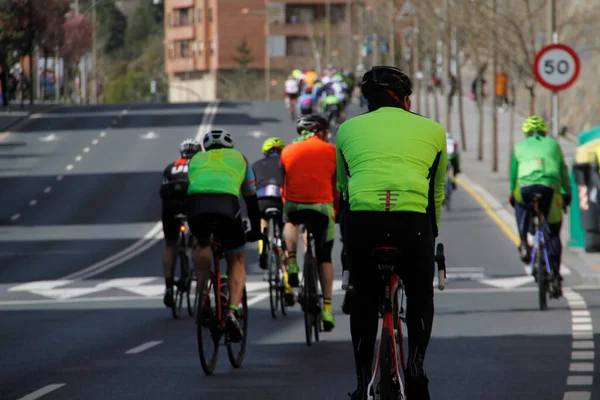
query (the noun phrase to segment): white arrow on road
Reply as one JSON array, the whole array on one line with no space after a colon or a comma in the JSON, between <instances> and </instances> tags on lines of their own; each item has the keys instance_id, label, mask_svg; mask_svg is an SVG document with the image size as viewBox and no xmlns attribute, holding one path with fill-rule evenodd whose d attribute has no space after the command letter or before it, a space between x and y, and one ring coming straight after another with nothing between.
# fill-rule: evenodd
<instances>
[{"instance_id":1,"label":"white arrow on road","mask_svg":"<svg viewBox=\"0 0 600 400\"><path fill-rule=\"evenodd\" d=\"M40 137L39 140L39 141L44 142L50 142L59 140L58 136L54 134L48 134L50 135Z\"/></svg>"},{"instance_id":2,"label":"white arrow on road","mask_svg":"<svg viewBox=\"0 0 600 400\"><path fill-rule=\"evenodd\" d=\"M259 138L266 135L266 133L261 131L250 131L252 132L248 132L248 135L253 137L255 138Z\"/></svg>"},{"instance_id":3,"label":"white arrow on road","mask_svg":"<svg viewBox=\"0 0 600 400\"><path fill-rule=\"evenodd\" d=\"M536 282L532 276L518 276L516 277L501 278L489 279L484 279L480 280L481 283L492 286L504 289L512 289L526 284Z\"/></svg>"},{"instance_id":4,"label":"white arrow on road","mask_svg":"<svg viewBox=\"0 0 600 400\"><path fill-rule=\"evenodd\" d=\"M149 140L156 139L160 137L159 135L152 131L151 131L146 134L140 135L140 138L143 139Z\"/></svg>"}]
</instances>

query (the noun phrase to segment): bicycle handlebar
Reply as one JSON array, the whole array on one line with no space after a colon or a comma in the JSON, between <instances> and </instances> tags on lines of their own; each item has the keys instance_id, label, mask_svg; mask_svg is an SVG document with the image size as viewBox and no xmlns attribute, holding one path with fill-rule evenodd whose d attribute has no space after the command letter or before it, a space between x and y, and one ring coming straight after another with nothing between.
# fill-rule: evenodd
<instances>
[{"instance_id":1,"label":"bicycle handlebar","mask_svg":"<svg viewBox=\"0 0 600 400\"><path fill-rule=\"evenodd\" d=\"M444 247L443 243L438 243L436 247L435 261L438 267L438 288L441 292L445 289L446 271L445 256L444 251ZM344 291L348 289L348 285L350 276L350 270L343 270L342 281L341 287Z\"/></svg>"}]
</instances>

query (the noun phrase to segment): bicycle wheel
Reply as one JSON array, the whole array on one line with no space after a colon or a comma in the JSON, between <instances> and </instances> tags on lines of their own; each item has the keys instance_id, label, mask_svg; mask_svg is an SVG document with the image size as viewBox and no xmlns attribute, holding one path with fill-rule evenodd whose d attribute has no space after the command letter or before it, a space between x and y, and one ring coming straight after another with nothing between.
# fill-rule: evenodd
<instances>
[{"instance_id":1,"label":"bicycle wheel","mask_svg":"<svg viewBox=\"0 0 600 400\"><path fill-rule=\"evenodd\" d=\"M197 287L198 295L200 299L198 306L196 323L197 327L197 339L199 355L202 368L206 375L211 375L216 367L220 339L222 333L217 309L218 305L219 288L217 287L215 274L212 272L203 277L200 283Z\"/></svg>"},{"instance_id":2,"label":"bicycle wheel","mask_svg":"<svg viewBox=\"0 0 600 400\"><path fill-rule=\"evenodd\" d=\"M396 352L398 359L398 365L402 368L403 374L406 370L406 359L404 345L404 331L405 325L403 322L401 313L404 311L404 294L403 289L399 286L394 297L393 306L393 314L394 332L396 344ZM399 301L401 302L399 305Z\"/></svg>"},{"instance_id":3,"label":"bicycle wheel","mask_svg":"<svg viewBox=\"0 0 600 400\"><path fill-rule=\"evenodd\" d=\"M268 241L264 243L264 246L269 246L268 253L268 274L269 288L270 306L272 318L276 320L279 303L280 292L279 285L279 273L278 273L275 255L274 240L274 225L272 217L268 223Z\"/></svg>"},{"instance_id":4,"label":"bicycle wheel","mask_svg":"<svg viewBox=\"0 0 600 400\"><path fill-rule=\"evenodd\" d=\"M313 314L311 308L312 304L312 295L316 289L313 286L313 280L312 276L314 272L312 269L312 254L308 251L305 255L304 263L303 284L303 302L305 330L306 342L308 346L312 346L313 320Z\"/></svg>"},{"instance_id":5,"label":"bicycle wheel","mask_svg":"<svg viewBox=\"0 0 600 400\"><path fill-rule=\"evenodd\" d=\"M197 282L194 269L189 270L190 276L188 280L187 303L188 309L188 313L191 317L195 315L198 303L198 299Z\"/></svg>"},{"instance_id":6,"label":"bicycle wheel","mask_svg":"<svg viewBox=\"0 0 600 400\"><path fill-rule=\"evenodd\" d=\"M238 343L227 343L228 358L231 364L234 368L239 368L242 363L244 358L247 345L248 325L248 317L247 294L245 286L244 288L243 295L240 309L240 313L239 321L243 334L243 339Z\"/></svg>"},{"instance_id":7,"label":"bicycle wheel","mask_svg":"<svg viewBox=\"0 0 600 400\"><path fill-rule=\"evenodd\" d=\"M180 276L175 285L174 286L174 301L172 309L171 307L173 318L177 320L180 318L183 305L183 298L186 292L186 287L187 285L185 281L182 281L182 276L185 275L186 268L185 264L187 260L185 253L181 250L178 255L180 266Z\"/></svg>"},{"instance_id":8,"label":"bicycle wheel","mask_svg":"<svg viewBox=\"0 0 600 400\"><path fill-rule=\"evenodd\" d=\"M541 240L538 239L538 246L536 250L536 256L537 274L538 286L539 304L540 310L547 310L547 298L546 291L547 287L546 272L546 267L544 257L544 248Z\"/></svg>"},{"instance_id":9,"label":"bicycle wheel","mask_svg":"<svg viewBox=\"0 0 600 400\"><path fill-rule=\"evenodd\" d=\"M279 277L279 285L280 297L279 295L281 311L282 315L287 316L287 306L285 298L285 284L283 267L282 260L282 253L278 250L276 255L277 273Z\"/></svg>"},{"instance_id":10,"label":"bicycle wheel","mask_svg":"<svg viewBox=\"0 0 600 400\"><path fill-rule=\"evenodd\" d=\"M393 393L394 389L392 379L392 364L393 366L392 356L390 334L387 328L383 328L380 346L381 347L379 365L380 374L379 389L380 389L379 396L379 400L396 400Z\"/></svg>"}]
</instances>

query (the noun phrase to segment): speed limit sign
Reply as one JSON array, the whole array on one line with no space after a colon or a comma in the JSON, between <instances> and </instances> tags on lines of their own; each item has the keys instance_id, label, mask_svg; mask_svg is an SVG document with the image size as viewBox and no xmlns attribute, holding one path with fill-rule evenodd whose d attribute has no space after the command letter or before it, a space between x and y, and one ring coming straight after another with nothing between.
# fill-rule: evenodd
<instances>
[{"instance_id":1,"label":"speed limit sign","mask_svg":"<svg viewBox=\"0 0 600 400\"><path fill-rule=\"evenodd\" d=\"M569 46L562 44L551 44L541 49L536 55L533 65L533 72L536 79L540 84L546 88L555 92L564 90L571 86L576 80L580 72L580 60L576 52Z\"/></svg>"}]
</instances>

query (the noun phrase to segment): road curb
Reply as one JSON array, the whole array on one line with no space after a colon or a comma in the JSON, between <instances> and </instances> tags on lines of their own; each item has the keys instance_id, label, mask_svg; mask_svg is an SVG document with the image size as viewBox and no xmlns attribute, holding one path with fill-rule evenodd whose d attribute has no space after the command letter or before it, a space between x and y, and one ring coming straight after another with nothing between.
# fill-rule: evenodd
<instances>
[{"instance_id":1,"label":"road curb","mask_svg":"<svg viewBox=\"0 0 600 400\"><path fill-rule=\"evenodd\" d=\"M514 217L506 207L487 190L463 173L456 179L458 184L478 202L483 206L482 202L488 205L487 209L484 205L484 210L499 226L506 234L512 242L518 245L520 240L518 235L518 231ZM577 275L582 285L600 285L600 272L593 269L577 254L584 250L576 250L571 248L563 247L563 257L562 264L566 266ZM575 288L580 285L574 285Z\"/></svg>"},{"instance_id":2,"label":"road curb","mask_svg":"<svg viewBox=\"0 0 600 400\"><path fill-rule=\"evenodd\" d=\"M22 116L6 126L0 128L0 135L5 134L12 131L16 127L18 129L25 125L25 123L30 121L32 115L54 111L62 107L64 105L59 105L51 104L53 105L43 106L38 109L34 111L30 111L25 115ZM3 136L5 137L0 137L0 141L1 141L10 135Z\"/></svg>"}]
</instances>

